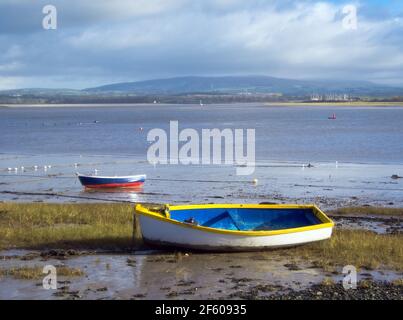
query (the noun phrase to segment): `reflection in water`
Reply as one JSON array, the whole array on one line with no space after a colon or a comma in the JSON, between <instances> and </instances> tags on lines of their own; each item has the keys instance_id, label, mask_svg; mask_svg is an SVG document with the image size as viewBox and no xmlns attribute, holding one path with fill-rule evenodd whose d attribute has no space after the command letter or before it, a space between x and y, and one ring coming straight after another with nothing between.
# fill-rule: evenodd
<instances>
[{"instance_id":1,"label":"reflection in water","mask_svg":"<svg viewBox=\"0 0 403 320\"><path fill-rule=\"evenodd\" d=\"M100 200L104 199L109 201L111 198L111 194L113 194L113 197L117 199L124 199L124 201L133 202L143 202L141 195L143 192L143 186L135 186L137 187L123 188L107 188L97 189L85 188L79 193L84 197L90 196Z\"/></svg>"}]
</instances>

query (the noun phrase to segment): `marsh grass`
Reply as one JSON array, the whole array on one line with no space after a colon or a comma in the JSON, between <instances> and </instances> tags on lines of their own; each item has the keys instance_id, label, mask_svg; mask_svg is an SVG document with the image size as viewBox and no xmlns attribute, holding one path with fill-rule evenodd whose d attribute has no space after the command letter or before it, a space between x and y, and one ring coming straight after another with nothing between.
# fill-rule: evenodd
<instances>
[{"instance_id":1,"label":"marsh grass","mask_svg":"<svg viewBox=\"0 0 403 320\"><path fill-rule=\"evenodd\" d=\"M133 239L133 221L134 207L129 204L56 204L34 203L23 204L13 203L0 203L0 248L9 248L42 249L52 248L63 249L103 249L119 251L131 249L142 242L139 238ZM384 235L362 230L342 230L336 229L329 240L314 243L287 249L281 249L280 254L291 258L303 258L326 271L332 272L344 265L353 265L359 268L375 269L381 267L403 270L403 234ZM391 209L387 208L385 212L389 214ZM396 213L403 211L403 209L396 209ZM365 206L365 210L371 209Z\"/></svg>"},{"instance_id":2,"label":"marsh grass","mask_svg":"<svg viewBox=\"0 0 403 320\"><path fill-rule=\"evenodd\" d=\"M286 251L289 256L298 256L312 262L314 266L322 268L326 271L332 271L341 266L352 265L357 268L370 269L375 269L385 267L400 271L403 271L403 236L400 234L393 235L385 234L377 234L373 232L361 230L338 230L336 229L329 240L314 243L292 248Z\"/></svg>"},{"instance_id":3,"label":"marsh grass","mask_svg":"<svg viewBox=\"0 0 403 320\"><path fill-rule=\"evenodd\" d=\"M0 248L19 248L34 249L55 248L115 249L124 249L129 248L135 244L133 237L133 206L128 204L78 204L6 203L0 203Z\"/></svg>"},{"instance_id":4,"label":"marsh grass","mask_svg":"<svg viewBox=\"0 0 403 320\"><path fill-rule=\"evenodd\" d=\"M394 208L372 207L344 207L331 211L329 211L329 214L338 215L350 215L371 216L388 216L403 217L403 208Z\"/></svg>"},{"instance_id":5,"label":"marsh grass","mask_svg":"<svg viewBox=\"0 0 403 320\"><path fill-rule=\"evenodd\" d=\"M28 267L15 267L8 269L0 269L0 276L7 276L12 277L16 279L35 280L42 279L47 275L43 273L43 267L39 266L30 266ZM72 277L80 277L86 275L83 271L77 268L72 268L64 266L56 266L57 276Z\"/></svg>"}]
</instances>

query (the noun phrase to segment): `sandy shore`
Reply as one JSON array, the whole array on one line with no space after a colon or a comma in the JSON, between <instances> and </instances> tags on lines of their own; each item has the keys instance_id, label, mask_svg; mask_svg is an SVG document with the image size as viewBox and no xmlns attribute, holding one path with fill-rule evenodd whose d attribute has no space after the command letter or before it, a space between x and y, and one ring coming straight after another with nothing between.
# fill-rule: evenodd
<instances>
[{"instance_id":1,"label":"sandy shore","mask_svg":"<svg viewBox=\"0 0 403 320\"><path fill-rule=\"evenodd\" d=\"M315 106L322 107L346 107L350 106L367 107L403 107L403 101L399 102L378 102L374 101L342 102L304 102L296 101L294 102L259 102L253 103L249 102L243 103L235 103L236 105L253 106L259 105L274 106L298 107L304 106L315 107ZM96 103L77 103L75 104L6 104L0 105L0 108L49 108L72 107L111 107L116 106L120 107L159 106L170 106L193 105L200 108L200 105L195 103L160 103L156 104L152 103L106 103L102 104ZM235 104L232 102L230 103L214 103L214 106L227 105ZM204 105L208 107L208 104Z\"/></svg>"},{"instance_id":2,"label":"sandy shore","mask_svg":"<svg viewBox=\"0 0 403 320\"><path fill-rule=\"evenodd\" d=\"M368 106L373 107L389 107L387 106L396 107L403 107L403 102L379 102L371 101L367 102L363 101L357 102L282 102L278 103L274 102L265 103L265 105L270 106L290 106L290 107L294 106L298 107L299 106L305 106L332 107L332 108L336 107L357 106L364 107Z\"/></svg>"},{"instance_id":3,"label":"sandy shore","mask_svg":"<svg viewBox=\"0 0 403 320\"><path fill-rule=\"evenodd\" d=\"M86 107L84 108L93 107L111 107L115 106L120 107L129 107L150 106L154 106L157 104L149 103L114 103L98 104L94 104L79 103L75 104L7 104L0 106L0 107L7 108L63 108L68 107L77 108ZM178 104L165 104L159 103L158 106L162 106L160 105L167 106L171 105L173 106Z\"/></svg>"}]
</instances>

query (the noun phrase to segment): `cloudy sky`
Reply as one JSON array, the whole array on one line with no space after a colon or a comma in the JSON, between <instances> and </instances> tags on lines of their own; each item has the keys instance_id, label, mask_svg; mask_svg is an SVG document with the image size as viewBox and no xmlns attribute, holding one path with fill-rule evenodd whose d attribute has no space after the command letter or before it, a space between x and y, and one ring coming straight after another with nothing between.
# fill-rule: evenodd
<instances>
[{"instance_id":1,"label":"cloudy sky","mask_svg":"<svg viewBox=\"0 0 403 320\"><path fill-rule=\"evenodd\" d=\"M403 86L403 0L364 0L350 1L328 0L162 0L0 0L0 90L27 87L73 88L80 89L109 83L188 75L250 75L255 74L302 79L345 79L368 80L380 83ZM48 4L54 5L57 10L57 30L45 30L42 25L43 15L42 8ZM357 10L357 29L353 28L352 22L343 11L346 5L354 5Z\"/></svg>"}]
</instances>

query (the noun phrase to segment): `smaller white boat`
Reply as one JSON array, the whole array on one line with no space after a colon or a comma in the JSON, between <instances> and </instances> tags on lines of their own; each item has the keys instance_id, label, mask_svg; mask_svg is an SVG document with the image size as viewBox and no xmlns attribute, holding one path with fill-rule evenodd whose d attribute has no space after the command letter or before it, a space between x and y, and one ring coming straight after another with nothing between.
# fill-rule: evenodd
<instances>
[{"instance_id":1,"label":"smaller white boat","mask_svg":"<svg viewBox=\"0 0 403 320\"><path fill-rule=\"evenodd\" d=\"M164 210L153 210L139 204L134 208L138 216L142 235L145 242L156 245L211 251L246 251L298 245L330 238L334 224L316 205L276 205L254 204L218 204L196 205L172 206L166 205Z\"/></svg>"}]
</instances>

